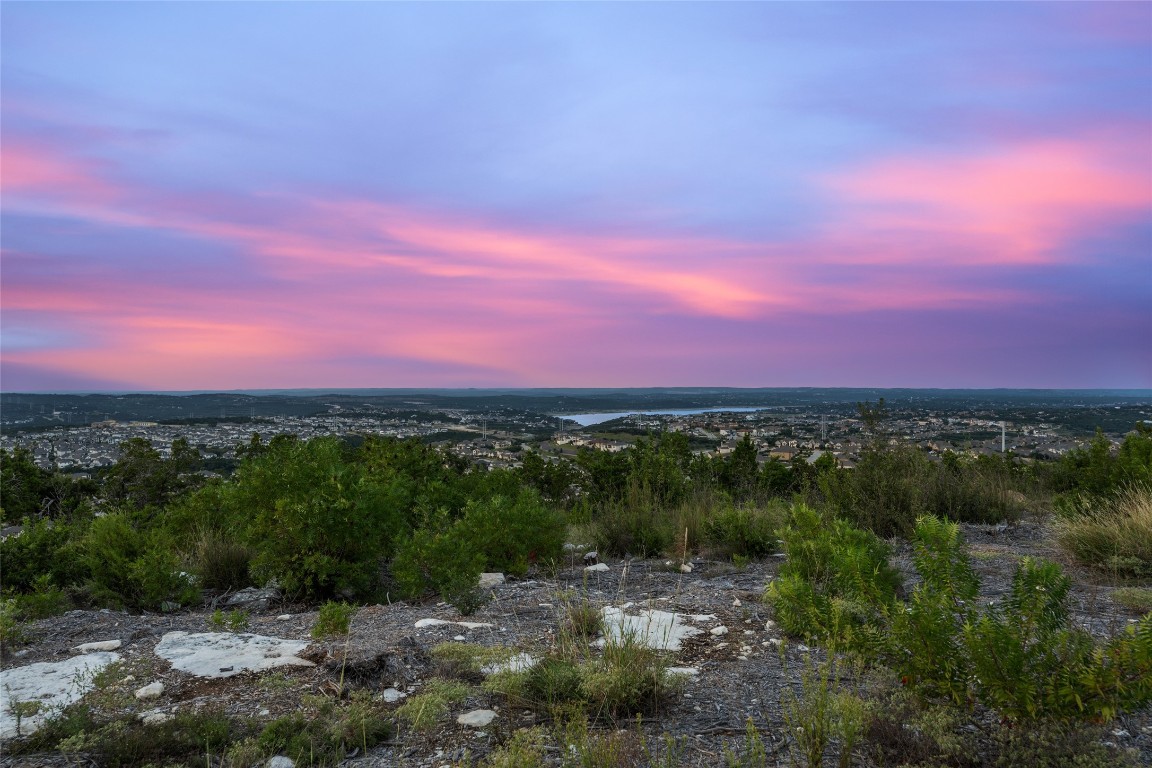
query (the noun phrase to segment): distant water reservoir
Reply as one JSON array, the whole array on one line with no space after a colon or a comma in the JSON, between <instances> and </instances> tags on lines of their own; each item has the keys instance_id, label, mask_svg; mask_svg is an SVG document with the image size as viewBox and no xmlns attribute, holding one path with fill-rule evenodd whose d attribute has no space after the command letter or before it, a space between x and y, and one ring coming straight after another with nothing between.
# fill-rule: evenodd
<instances>
[{"instance_id":1,"label":"distant water reservoir","mask_svg":"<svg viewBox=\"0 0 1152 768\"><path fill-rule=\"evenodd\" d=\"M553 416L573 421L585 427L633 415L694 415L706 413L746 413L773 409L770 407L723 407L719 408L689 409L653 410L577 414L550 414Z\"/></svg>"}]
</instances>

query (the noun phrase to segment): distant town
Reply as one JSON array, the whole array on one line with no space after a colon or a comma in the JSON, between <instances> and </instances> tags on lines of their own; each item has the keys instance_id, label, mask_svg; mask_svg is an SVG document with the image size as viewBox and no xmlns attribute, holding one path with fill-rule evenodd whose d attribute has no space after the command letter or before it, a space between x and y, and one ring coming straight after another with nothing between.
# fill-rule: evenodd
<instances>
[{"instance_id":1,"label":"distant town","mask_svg":"<svg viewBox=\"0 0 1152 768\"><path fill-rule=\"evenodd\" d=\"M884 397L883 431L889 440L913 443L933 457L948 451L979 455L1009 452L1025 461L1053 460L1090 440L1098 428L1116 443L1140 421L1152 421L1152 393L898 390L724 390L379 390L326 394L64 395L4 393L0 398L3 431L0 449L28 448L38 464L80 474L116 463L121 443L132 438L146 438L163 456L169 454L173 440L184 439L202 455L205 474L228 474L238 461L238 451L257 434L264 440L283 433L304 439L335 434L357 440L371 435L417 439L445 446L478 465L491 468L520 466L526 450L550 457L573 457L581 449L621 451L650 434L681 432L698 454L726 455L747 435L754 443L761 461L833 456L841 467L852 467L868 441L857 404L877 406Z\"/></svg>"}]
</instances>

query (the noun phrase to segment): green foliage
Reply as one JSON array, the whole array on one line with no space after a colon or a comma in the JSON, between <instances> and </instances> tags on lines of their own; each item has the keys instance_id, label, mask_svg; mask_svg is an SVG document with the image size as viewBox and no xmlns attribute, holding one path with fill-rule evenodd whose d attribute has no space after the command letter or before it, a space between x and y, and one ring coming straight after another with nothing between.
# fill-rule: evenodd
<instances>
[{"instance_id":1,"label":"green foliage","mask_svg":"<svg viewBox=\"0 0 1152 768\"><path fill-rule=\"evenodd\" d=\"M632 481L624 490L624 494L617 500L604 505L595 521L595 536L598 549L610 555L645 557L659 554L669 549L676 539L676 532L670 516L666 513L658 492L638 481Z\"/></svg>"},{"instance_id":2,"label":"green foliage","mask_svg":"<svg viewBox=\"0 0 1152 768\"><path fill-rule=\"evenodd\" d=\"M383 482L369 474L364 465L347 461L345 445L335 438L320 438L306 442L274 439L267 451L244 463L238 470L231 502L252 517L245 536L255 552L250 568L258 579L276 579L286 592L310 600L323 600L344 592L368 598L378 590L381 560L390 552L393 536L403 521L403 508L409 498L403 482Z\"/></svg>"},{"instance_id":3,"label":"green foliage","mask_svg":"<svg viewBox=\"0 0 1152 768\"><path fill-rule=\"evenodd\" d=\"M1136 613L1145 613L1152 612L1152 589L1131 587L1117 588L1112 595L1113 600L1116 604Z\"/></svg>"},{"instance_id":4,"label":"green foliage","mask_svg":"<svg viewBox=\"0 0 1152 768\"><path fill-rule=\"evenodd\" d=\"M200 583L205 589L229 590L247 587L251 584L250 567L253 555L250 547L232 537L211 529L202 532L196 545L194 569L200 579Z\"/></svg>"},{"instance_id":5,"label":"green foliage","mask_svg":"<svg viewBox=\"0 0 1152 768\"><path fill-rule=\"evenodd\" d=\"M537 768L545 763L546 732L538 728L518 729L507 742L493 752L483 763L484 768Z\"/></svg>"},{"instance_id":6,"label":"green foliage","mask_svg":"<svg viewBox=\"0 0 1152 768\"><path fill-rule=\"evenodd\" d=\"M459 682L440 678L432 678L425 681L419 694L412 696L400 707L395 712L396 716L405 721L414 729L419 731L428 730L441 720L447 712L450 704L457 703L464 700L470 692L469 687Z\"/></svg>"},{"instance_id":7,"label":"green foliage","mask_svg":"<svg viewBox=\"0 0 1152 768\"><path fill-rule=\"evenodd\" d=\"M894 602L900 576L888 565L888 547L874 535L839 519L826 519L807 506L797 505L792 508L788 526L781 532L787 557L777 579L768 586L765 597L774 608L777 619L785 631L792 635L829 643L845 649L861 650L875 643L876 633Z\"/></svg>"},{"instance_id":8,"label":"green foliage","mask_svg":"<svg viewBox=\"0 0 1152 768\"><path fill-rule=\"evenodd\" d=\"M256 750L246 749L246 754L258 754L265 757L278 754L287 756L298 764L316 766L333 766L343 763L348 753L358 749L362 752L391 736L392 728L387 712L381 703L373 700L368 691L354 691L347 702L339 702L326 697L306 697L302 703L304 711L277 718L266 725L255 741Z\"/></svg>"},{"instance_id":9,"label":"green foliage","mask_svg":"<svg viewBox=\"0 0 1152 768\"><path fill-rule=\"evenodd\" d=\"M173 441L169 458L165 460L146 438L131 438L120 445L120 459L104 474L103 492L106 499L114 504L134 509L149 507L160 508L167 504L171 499L200 482L201 478L193 473L200 467L200 453L182 437Z\"/></svg>"},{"instance_id":10,"label":"green foliage","mask_svg":"<svg viewBox=\"0 0 1152 768\"><path fill-rule=\"evenodd\" d=\"M4 523L15 523L27 518L69 519L90 514L89 500L96 490L95 484L88 480L77 481L58 472L42 469L35 462L32 454L27 448L15 448L11 453L0 448L0 520Z\"/></svg>"},{"instance_id":11,"label":"green foliage","mask_svg":"<svg viewBox=\"0 0 1152 768\"><path fill-rule=\"evenodd\" d=\"M91 578L91 589L94 600L125 607L130 610L159 609L163 603L190 604L199 598L199 591L180 570L180 563L167 541L155 530L142 531L133 526L123 513L111 513L93 521L82 543L82 550Z\"/></svg>"},{"instance_id":12,"label":"green foliage","mask_svg":"<svg viewBox=\"0 0 1152 768\"><path fill-rule=\"evenodd\" d=\"M250 616L248 612L240 609L235 609L226 613L218 609L212 613L208 620L210 627L218 631L240 632L248 628Z\"/></svg>"},{"instance_id":13,"label":"green foliage","mask_svg":"<svg viewBox=\"0 0 1152 768\"><path fill-rule=\"evenodd\" d=\"M703 523L702 539L713 552L729 557L762 558L774 552L777 546L777 530L783 526L787 512L783 503L777 501L765 505L723 506Z\"/></svg>"},{"instance_id":14,"label":"green foliage","mask_svg":"<svg viewBox=\"0 0 1152 768\"><path fill-rule=\"evenodd\" d=\"M321 639L333 636L339 636L348 634L352 618L356 611L356 607L343 602L330 601L321 605L310 635L315 639Z\"/></svg>"},{"instance_id":15,"label":"green foliage","mask_svg":"<svg viewBox=\"0 0 1152 768\"><path fill-rule=\"evenodd\" d=\"M1067 627L1067 594L1069 583L1055 564L1025 558L1018 567L1011 594L1002 609L987 612L965 629L965 639L973 670L975 691L982 701L1012 719L1035 719L1041 717L1066 717L1110 719L1120 712L1141 706L1152 699L1152 617L1147 617L1102 647L1084 630Z\"/></svg>"},{"instance_id":16,"label":"green foliage","mask_svg":"<svg viewBox=\"0 0 1152 768\"><path fill-rule=\"evenodd\" d=\"M86 526L82 520L69 525L64 522L29 517L23 521L23 530L17 535L0 540L0 560L3 564L3 585L5 592L30 592L44 575L50 576L50 583L62 589L81 583L88 575L86 564L81 555L78 539L84 533Z\"/></svg>"},{"instance_id":17,"label":"green foliage","mask_svg":"<svg viewBox=\"0 0 1152 768\"><path fill-rule=\"evenodd\" d=\"M1062 457L1052 477L1053 490L1093 496L1106 496L1126 487L1152 488L1152 428L1145 424L1137 424L1136 429L1127 435L1118 450L1113 454L1111 441L1099 429L1091 443L1086 447L1070 451Z\"/></svg>"},{"instance_id":18,"label":"green foliage","mask_svg":"<svg viewBox=\"0 0 1152 768\"><path fill-rule=\"evenodd\" d=\"M544 504L536 493L528 489L522 489L515 497L495 496L485 499L474 499L467 502L460 522L461 534L484 556L485 568L520 576L526 572L530 564L558 560L561 556L566 526L562 517Z\"/></svg>"},{"instance_id":19,"label":"green foliage","mask_svg":"<svg viewBox=\"0 0 1152 768\"><path fill-rule=\"evenodd\" d=\"M392 573L404 597L411 599L419 598L431 591L440 593L449 601L462 596L466 598L475 589L485 564L484 556L467 536L463 525L458 521L450 522L444 512L429 518L425 526L413 531L409 538L401 544L391 565Z\"/></svg>"},{"instance_id":20,"label":"green foliage","mask_svg":"<svg viewBox=\"0 0 1152 768\"><path fill-rule=\"evenodd\" d=\"M932 517L919 519L914 534L914 561L923 581L913 591L907 604L897 606L892 615L891 632L893 652L889 660L906 683L952 699L962 703L968 695L969 662L963 643L963 629L973 608L972 603L978 592L979 584L968 559L966 547L957 525Z\"/></svg>"},{"instance_id":21,"label":"green foliage","mask_svg":"<svg viewBox=\"0 0 1152 768\"><path fill-rule=\"evenodd\" d=\"M1134 768L1138 765L1137 756L1101 742L1105 735L1102 730L1080 723L1061 720L1041 720L1019 727L1003 727L996 730L992 751L994 756L990 764L994 768Z\"/></svg>"}]
</instances>

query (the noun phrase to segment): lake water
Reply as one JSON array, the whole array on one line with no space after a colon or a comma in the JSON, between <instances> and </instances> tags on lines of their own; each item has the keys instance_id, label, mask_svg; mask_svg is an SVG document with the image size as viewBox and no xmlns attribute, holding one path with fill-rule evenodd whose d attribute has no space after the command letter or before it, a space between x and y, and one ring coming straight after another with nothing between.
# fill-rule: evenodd
<instances>
[{"instance_id":1,"label":"lake water","mask_svg":"<svg viewBox=\"0 0 1152 768\"><path fill-rule=\"evenodd\" d=\"M653 410L575 414L550 414L556 417L574 421L584 427L609 421L627 416L640 414L647 415L693 415L707 413L746 413L773 409L769 407L722 407L720 408L687 409Z\"/></svg>"}]
</instances>

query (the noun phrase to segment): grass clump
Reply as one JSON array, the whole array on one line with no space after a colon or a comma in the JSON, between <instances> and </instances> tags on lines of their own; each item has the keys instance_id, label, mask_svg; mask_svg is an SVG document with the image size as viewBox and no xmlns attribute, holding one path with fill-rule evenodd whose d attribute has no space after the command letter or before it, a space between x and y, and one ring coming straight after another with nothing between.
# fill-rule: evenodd
<instances>
[{"instance_id":1,"label":"grass clump","mask_svg":"<svg viewBox=\"0 0 1152 768\"><path fill-rule=\"evenodd\" d=\"M350 628L351 620L357 609L352 605L342 602L330 601L321 605L315 622L311 631L311 636L315 639L347 635Z\"/></svg>"},{"instance_id":2,"label":"grass clump","mask_svg":"<svg viewBox=\"0 0 1152 768\"><path fill-rule=\"evenodd\" d=\"M431 678L425 682L420 694L410 697L394 714L415 730L427 730L436 724L447 712L450 705L464 700L471 691L470 687L460 682L443 678Z\"/></svg>"},{"instance_id":3,"label":"grass clump","mask_svg":"<svg viewBox=\"0 0 1152 768\"><path fill-rule=\"evenodd\" d=\"M280 717L267 724L253 742L241 742L235 746L234 763L241 758L250 759L253 754L268 757L279 754L289 757L298 764L324 766L340 764L353 750L364 751L391 736L393 728L383 704L373 699L368 691L360 690L352 693L348 701L344 702L321 696L305 696L302 705L304 711Z\"/></svg>"},{"instance_id":4,"label":"grass clump","mask_svg":"<svg viewBox=\"0 0 1152 768\"><path fill-rule=\"evenodd\" d=\"M249 571L253 555L253 550L233 537L210 529L201 533L195 547L195 570L204 589L227 590L247 587L251 581Z\"/></svg>"},{"instance_id":5,"label":"grass clump","mask_svg":"<svg viewBox=\"0 0 1152 768\"><path fill-rule=\"evenodd\" d=\"M1152 612L1152 589L1131 587L1123 587L1115 590L1112 596L1115 603L1130 611L1137 613L1145 613Z\"/></svg>"},{"instance_id":6,"label":"grass clump","mask_svg":"<svg viewBox=\"0 0 1152 768\"><path fill-rule=\"evenodd\" d=\"M787 517L787 509L781 501L764 506L730 506L721 508L704 521L702 538L707 547L716 555L728 558L763 558L773 553L777 546L777 530L783 526Z\"/></svg>"},{"instance_id":7,"label":"grass clump","mask_svg":"<svg viewBox=\"0 0 1152 768\"><path fill-rule=\"evenodd\" d=\"M218 608L209 616L208 623L211 628L218 631L241 632L248 628L250 616L247 611L240 609L235 609L226 613Z\"/></svg>"},{"instance_id":8,"label":"grass clump","mask_svg":"<svg viewBox=\"0 0 1152 768\"><path fill-rule=\"evenodd\" d=\"M1062 547L1080 563L1106 570L1121 576L1152 576L1152 492L1149 488L1131 486L1109 497L1083 497L1078 504L1072 505L1057 525L1057 538Z\"/></svg>"}]
</instances>

